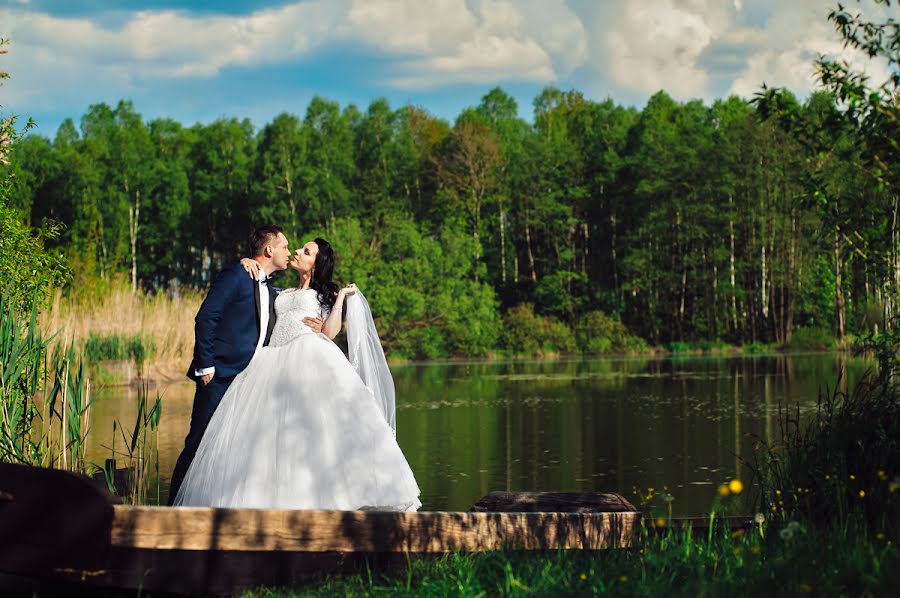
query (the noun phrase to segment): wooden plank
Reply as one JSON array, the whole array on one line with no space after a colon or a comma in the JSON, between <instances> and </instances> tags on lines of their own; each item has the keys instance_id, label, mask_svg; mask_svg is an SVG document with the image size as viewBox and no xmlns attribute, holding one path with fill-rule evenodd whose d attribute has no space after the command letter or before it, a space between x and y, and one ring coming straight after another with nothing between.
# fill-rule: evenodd
<instances>
[{"instance_id":1,"label":"wooden plank","mask_svg":"<svg viewBox=\"0 0 900 598\"><path fill-rule=\"evenodd\" d=\"M184 550L335 552L339 553L374 552L432 553L454 551L569 549L592 550L630 547L639 513L483 513L437 512L406 513L363 511L286 511L278 510L147 507L121 506L114 507L115 514L110 536L113 547Z\"/></svg>"},{"instance_id":2,"label":"wooden plank","mask_svg":"<svg viewBox=\"0 0 900 598\"><path fill-rule=\"evenodd\" d=\"M620 494L609 492L492 492L478 500L470 510L474 512L544 512L589 513L604 512L608 513L627 512L637 512L636 508Z\"/></svg>"}]
</instances>

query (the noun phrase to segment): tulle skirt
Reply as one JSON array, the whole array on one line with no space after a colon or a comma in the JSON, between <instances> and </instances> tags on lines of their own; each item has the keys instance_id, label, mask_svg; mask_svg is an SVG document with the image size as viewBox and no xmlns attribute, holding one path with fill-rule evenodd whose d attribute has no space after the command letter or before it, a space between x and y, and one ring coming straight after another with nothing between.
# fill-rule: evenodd
<instances>
[{"instance_id":1,"label":"tulle skirt","mask_svg":"<svg viewBox=\"0 0 900 598\"><path fill-rule=\"evenodd\" d=\"M244 371L235 378L210 421L197 452L177 496L174 505L246 508L352 510L371 509L409 511L420 507L418 485L392 431L376 405L371 394L338 347L323 335L312 333L300 335L287 345L261 348Z\"/></svg>"}]
</instances>

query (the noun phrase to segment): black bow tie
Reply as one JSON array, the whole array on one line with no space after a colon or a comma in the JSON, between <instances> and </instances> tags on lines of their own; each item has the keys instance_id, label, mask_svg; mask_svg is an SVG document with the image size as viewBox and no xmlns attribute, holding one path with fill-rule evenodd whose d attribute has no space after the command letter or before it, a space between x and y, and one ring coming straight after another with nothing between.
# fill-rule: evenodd
<instances>
[{"instance_id":1,"label":"black bow tie","mask_svg":"<svg viewBox=\"0 0 900 598\"><path fill-rule=\"evenodd\" d=\"M272 280L272 278L271 277L268 277L261 279L257 282L262 285L270 285Z\"/></svg>"}]
</instances>

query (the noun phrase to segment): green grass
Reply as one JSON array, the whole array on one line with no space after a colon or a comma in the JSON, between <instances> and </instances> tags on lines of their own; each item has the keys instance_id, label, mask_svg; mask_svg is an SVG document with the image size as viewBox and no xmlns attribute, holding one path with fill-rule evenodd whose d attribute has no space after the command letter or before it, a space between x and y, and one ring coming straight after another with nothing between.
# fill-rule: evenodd
<instances>
[{"instance_id":1,"label":"green grass","mask_svg":"<svg viewBox=\"0 0 900 598\"><path fill-rule=\"evenodd\" d=\"M591 553L575 552L450 554L434 560L418 559L391 571L376 573L369 570L325 578L301 588L260 589L242 594L246 597L340 596L570 596L599 594L650 596L671 596L792 595L810 593L817 595L890 595L900 584L900 552L895 539L869 534L866 527L850 525L815 534L802 525L791 526L791 537L785 540L778 529L770 525L764 538L758 530L736 537L722 530L711 538L680 532L664 534L644 533L640 549Z\"/></svg>"},{"instance_id":2,"label":"green grass","mask_svg":"<svg viewBox=\"0 0 900 598\"><path fill-rule=\"evenodd\" d=\"M92 363L105 360L132 360L139 366L154 355L155 347L152 339L145 335L139 334L130 336L120 335L99 336L91 334L85 343L84 352L86 358Z\"/></svg>"}]
</instances>

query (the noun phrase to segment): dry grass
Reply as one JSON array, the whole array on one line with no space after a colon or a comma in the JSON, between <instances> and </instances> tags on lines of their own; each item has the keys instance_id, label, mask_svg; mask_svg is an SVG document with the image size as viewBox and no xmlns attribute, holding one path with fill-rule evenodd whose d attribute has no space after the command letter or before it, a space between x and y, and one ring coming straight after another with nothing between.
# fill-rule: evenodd
<instances>
[{"instance_id":1,"label":"dry grass","mask_svg":"<svg viewBox=\"0 0 900 598\"><path fill-rule=\"evenodd\" d=\"M153 378L176 379L182 377L190 362L194 344L194 317L206 293L187 289L171 297L165 293L148 294L141 291L133 295L128 284L121 280L97 284L89 289L76 289L68 294L58 290L51 299L50 306L42 313L40 325L45 334L62 330L67 338L74 338L79 343L85 342L89 336L131 336L142 334L152 340L155 351L146 364L147 375Z\"/></svg>"}]
</instances>

